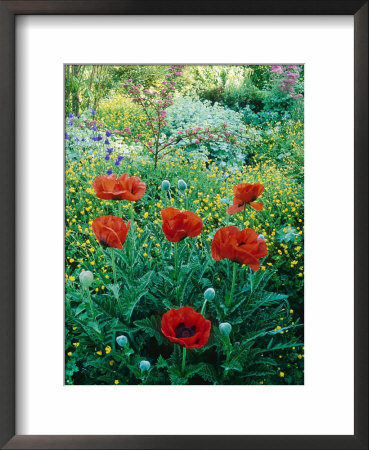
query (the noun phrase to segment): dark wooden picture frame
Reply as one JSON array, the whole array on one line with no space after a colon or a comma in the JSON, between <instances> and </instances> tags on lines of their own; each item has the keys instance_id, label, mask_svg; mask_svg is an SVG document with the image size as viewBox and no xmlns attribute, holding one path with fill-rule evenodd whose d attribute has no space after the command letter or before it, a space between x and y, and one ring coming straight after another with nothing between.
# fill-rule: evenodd
<instances>
[{"instance_id":1,"label":"dark wooden picture frame","mask_svg":"<svg viewBox=\"0 0 369 450\"><path fill-rule=\"evenodd\" d=\"M120 449L245 449L368 449L368 221L368 0L231 0L227 2L216 0L189 0L182 2L167 0L69 0L17 1L0 1L0 132L1 140L0 189L0 237L1 241L0 278L0 343L1 347L0 370L0 446L9 449L73 449L95 449L99 448ZM354 250L354 305L355 309L354 390L354 435L342 436L327 435L323 436L252 436L248 435L228 436L48 436L15 436L15 327L15 301L16 285L15 270L15 229L16 225L15 208L15 173L16 165L15 142L15 17L22 14L74 14L93 15L115 14L130 15L134 14L247 15L354 15L355 101L354 160L355 169L354 182L355 198L354 229L355 233Z\"/></svg>"}]
</instances>

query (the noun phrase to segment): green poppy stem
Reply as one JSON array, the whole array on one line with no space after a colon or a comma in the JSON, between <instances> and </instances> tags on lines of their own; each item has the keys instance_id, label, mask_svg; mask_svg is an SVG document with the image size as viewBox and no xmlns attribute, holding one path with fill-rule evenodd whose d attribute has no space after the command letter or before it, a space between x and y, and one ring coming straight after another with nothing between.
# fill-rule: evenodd
<instances>
[{"instance_id":1,"label":"green poppy stem","mask_svg":"<svg viewBox=\"0 0 369 450\"><path fill-rule=\"evenodd\" d=\"M164 191L164 206L166 207L170 207L171 203L171 195L170 188L168 191Z\"/></svg>"},{"instance_id":2,"label":"green poppy stem","mask_svg":"<svg viewBox=\"0 0 369 450\"><path fill-rule=\"evenodd\" d=\"M247 204L245 204L243 212L242 224L244 225L245 224L246 212L246 208Z\"/></svg>"},{"instance_id":3,"label":"green poppy stem","mask_svg":"<svg viewBox=\"0 0 369 450\"><path fill-rule=\"evenodd\" d=\"M184 374L185 367L186 361L186 347L183 347L182 363L182 374Z\"/></svg>"},{"instance_id":4,"label":"green poppy stem","mask_svg":"<svg viewBox=\"0 0 369 450\"><path fill-rule=\"evenodd\" d=\"M129 217L133 224L134 220L135 211L134 208L134 202L131 202L130 204L129 213Z\"/></svg>"},{"instance_id":5,"label":"green poppy stem","mask_svg":"<svg viewBox=\"0 0 369 450\"><path fill-rule=\"evenodd\" d=\"M118 202L118 215L123 218L124 217L124 213L123 209L122 202Z\"/></svg>"},{"instance_id":6,"label":"green poppy stem","mask_svg":"<svg viewBox=\"0 0 369 450\"><path fill-rule=\"evenodd\" d=\"M112 267L113 273L114 283L117 284L117 276L115 263L114 254L114 250L112 246L111 249L111 257Z\"/></svg>"},{"instance_id":7,"label":"green poppy stem","mask_svg":"<svg viewBox=\"0 0 369 450\"><path fill-rule=\"evenodd\" d=\"M207 300L205 299L202 306L200 313L203 315L204 315L205 309L207 302Z\"/></svg>"},{"instance_id":8,"label":"green poppy stem","mask_svg":"<svg viewBox=\"0 0 369 450\"><path fill-rule=\"evenodd\" d=\"M117 275L115 262L114 255L114 249L115 248L111 247L111 259L113 274L114 282L115 286L114 293L116 292L115 296L119 310L122 312L122 307L119 296L118 287Z\"/></svg>"},{"instance_id":9,"label":"green poppy stem","mask_svg":"<svg viewBox=\"0 0 369 450\"><path fill-rule=\"evenodd\" d=\"M236 273L237 263L235 262L233 262L233 272L231 289L230 294L228 298L227 305L225 305L229 307L232 304L234 292L235 286L236 277Z\"/></svg>"},{"instance_id":10,"label":"green poppy stem","mask_svg":"<svg viewBox=\"0 0 369 450\"><path fill-rule=\"evenodd\" d=\"M228 367L227 367L229 363L230 357L231 352L232 348L229 336L227 336L224 344L226 354L226 358L225 362L226 368L225 368L222 376L223 380L227 377L228 371Z\"/></svg>"},{"instance_id":11,"label":"green poppy stem","mask_svg":"<svg viewBox=\"0 0 369 450\"><path fill-rule=\"evenodd\" d=\"M174 262L175 276L175 280L177 284L178 278L178 244L176 241L174 244Z\"/></svg>"},{"instance_id":12,"label":"green poppy stem","mask_svg":"<svg viewBox=\"0 0 369 450\"><path fill-rule=\"evenodd\" d=\"M93 304L90 291L89 288L85 288L85 289L87 292L88 297L89 301L90 308L92 316L94 321L96 321L96 317L95 312L93 305Z\"/></svg>"},{"instance_id":13,"label":"green poppy stem","mask_svg":"<svg viewBox=\"0 0 369 450\"><path fill-rule=\"evenodd\" d=\"M176 241L174 244L174 263L175 281L175 287L174 291L175 295L175 299L177 300L178 294L178 279L179 273L178 250L178 245L179 245Z\"/></svg>"}]
</instances>

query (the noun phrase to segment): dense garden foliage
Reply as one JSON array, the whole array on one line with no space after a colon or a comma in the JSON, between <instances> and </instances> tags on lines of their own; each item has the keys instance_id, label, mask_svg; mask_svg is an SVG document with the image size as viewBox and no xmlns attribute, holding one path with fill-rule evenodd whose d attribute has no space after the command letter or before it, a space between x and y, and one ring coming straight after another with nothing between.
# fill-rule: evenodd
<instances>
[{"instance_id":1,"label":"dense garden foliage","mask_svg":"<svg viewBox=\"0 0 369 450\"><path fill-rule=\"evenodd\" d=\"M66 156L65 345L65 379L67 384L302 384L304 380L303 314L304 146L303 108L303 66L66 66Z\"/></svg>"}]
</instances>

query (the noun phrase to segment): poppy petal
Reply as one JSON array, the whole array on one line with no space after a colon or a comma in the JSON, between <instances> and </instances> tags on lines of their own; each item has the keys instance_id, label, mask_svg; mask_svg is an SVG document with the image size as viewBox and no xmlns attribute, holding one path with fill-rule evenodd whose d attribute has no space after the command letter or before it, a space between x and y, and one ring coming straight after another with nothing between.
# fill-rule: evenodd
<instances>
[{"instance_id":1,"label":"poppy petal","mask_svg":"<svg viewBox=\"0 0 369 450\"><path fill-rule=\"evenodd\" d=\"M260 211L261 210L263 209L263 203L261 202L250 202L249 205L256 210Z\"/></svg>"},{"instance_id":2,"label":"poppy petal","mask_svg":"<svg viewBox=\"0 0 369 450\"><path fill-rule=\"evenodd\" d=\"M175 217L176 215L180 213L180 210L176 208L170 207L160 211L161 213L162 218L164 221L168 221Z\"/></svg>"},{"instance_id":3,"label":"poppy petal","mask_svg":"<svg viewBox=\"0 0 369 450\"><path fill-rule=\"evenodd\" d=\"M231 215L244 210L245 208L245 203L236 203L231 206L227 208L227 213Z\"/></svg>"},{"instance_id":4,"label":"poppy petal","mask_svg":"<svg viewBox=\"0 0 369 450\"><path fill-rule=\"evenodd\" d=\"M130 226L130 222L126 225L122 218L109 215L101 216L95 219L92 224L92 228L97 239L101 244L107 246L116 248L121 249L125 241Z\"/></svg>"}]
</instances>

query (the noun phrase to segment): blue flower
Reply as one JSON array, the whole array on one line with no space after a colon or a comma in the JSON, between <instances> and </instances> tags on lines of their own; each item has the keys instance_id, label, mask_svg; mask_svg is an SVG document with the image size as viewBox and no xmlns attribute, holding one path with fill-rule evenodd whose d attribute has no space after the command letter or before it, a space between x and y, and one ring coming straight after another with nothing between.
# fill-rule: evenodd
<instances>
[{"instance_id":1,"label":"blue flower","mask_svg":"<svg viewBox=\"0 0 369 450\"><path fill-rule=\"evenodd\" d=\"M113 148L108 148L106 149L107 153L111 154L113 152Z\"/></svg>"},{"instance_id":2,"label":"blue flower","mask_svg":"<svg viewBox=\"0 0 369 450\"><path fill-rule=\"evenodd\" d=\"M97 136L93 136L92 139L94 141L101 141L102 139L103 138L99 135Z\"/></svg>"},{"instance_id":3,"label":"blue flower","mask_svg":"<svg viewBox=\"0 0 369 450\"><path fill-rule=\"evenodd\" d=\"M69 133L65 132L65 138L66 140L70 140L72 138L67 134Z\"/></svg>"},{"instance_id":4,"label":"blue flower","mask_svg":"<svg viewBox=\"0 0 369 450\"><path fill-rule=\"evenodd\" d=\"M73 113L71 113L73 112L69 113L68 117L71 118L73 117Z\"/></svg>"},{"instance_id":5,"label":"blue flower","mask_svg":"<svg viewBox=\"0 0 369 450\"><path fill-rule=\"evenodd\" d=\"M93 108L91 108L91 114L94 115L96 114L96 110Z\"/></svg>"},{"instance_id":6,"label":"blue flower","mask_svg":"<svg viewBox=\"0 0 369 450\"><path fill-rule=\"evenodd\" d=\"M97 131L97 127L94 125L93 124L92 129L93 131Z\"/></svg>"},{"instance_id":7,"label":"blue flower","mask_svg":"<svg viewBox=\"0 0 369 450\"><path fill-rule=\"evenodd\" d=\"M125 158L124 157L120 155L119 154L115 163L116 166L119 166L121 161Z\"/></svg>"},{"instance_id":8,"label":"blue flower","mask_svg":"<svg viewBox=\"0 0 369 450\"><path fill-rule=\"evenodd\" d=\"M106 161L110 160L110 156L108 153L105 157L105 160L108 160Z\"/></svg>"},{"instance_id":9,"label":"blue flower","mask_svg":"<svg viewBox=\"0 0 369 450\"><path fill-rule=\"evenodd\" d=\"M81 138L83 139L80 141L85 142L85 138Z\"/></svg>"},{"instance_id":10,"label":"blue flower","mask_svg":"<svg viewBox=\"0 0 369 450\"><path fill-rule=\"evenodd\" d=\"M113 134L112 133L108 131L106 131L106 136L109 137Z\"/></svg>"},{"instance_id":11,"label":"blue flower","mask_svg":"<svg viewBox=\"0 0 369 450\"><path fill-rule=\"evenodd\" d=\"M79 138L77 136L74 140L75 142L79 142Z\"/></svg>"},{"instance_id":12,"label":"blue flower","mask_svg":"<svg viewBox=\"0 0 369 450\"><path fill-rule=\"evenodd\" d=\"M112 173L112 169L108 169L106 173L109 175L113 174Z\"/></svg>"},{"instance_id":13,"label":"blue flower","mask_svg":"<svg viewBox=\"0 0 369 450\"><path fill-rule=\"evenodd\" d=\"M110 143L108 139L105 139L105 140L104 144L107 145L111 144Z\"/></svg>"},{"instance_id":14,"label":"blue flower","mask_svg":"<svg viewBox=\"0 0 369 450\"><path fill-rule=\"evenodd\" d=\"M71 120L69 120L68 123L69 126L73 126L73 121Z\"/></svg>"}]
</instances>

